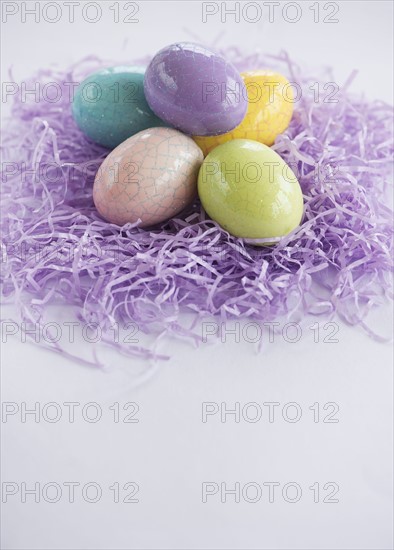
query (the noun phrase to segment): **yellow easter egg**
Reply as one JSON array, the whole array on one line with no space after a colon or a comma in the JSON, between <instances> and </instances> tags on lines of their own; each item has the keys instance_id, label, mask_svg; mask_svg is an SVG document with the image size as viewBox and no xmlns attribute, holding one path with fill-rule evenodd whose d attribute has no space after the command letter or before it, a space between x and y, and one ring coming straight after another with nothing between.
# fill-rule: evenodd
<instances>
[{"instance_id":1,"label":"yellow easter egg","mask_svg":"<svg viewBox=\"0 0 394 550\"><path fill-rule=\"evenodd\" d=\"M294 96L292 87L284 76L270 71L249 71L241 74L246 86L248 97L248 110L242 122L232 131L216 136L194 136L193 139L202 150L205 156L218 145L236 139L247 139L257 141L269 146L273 144L277 136L283 132L288 126L292 117Z\"/></svg>"}]
</instances>

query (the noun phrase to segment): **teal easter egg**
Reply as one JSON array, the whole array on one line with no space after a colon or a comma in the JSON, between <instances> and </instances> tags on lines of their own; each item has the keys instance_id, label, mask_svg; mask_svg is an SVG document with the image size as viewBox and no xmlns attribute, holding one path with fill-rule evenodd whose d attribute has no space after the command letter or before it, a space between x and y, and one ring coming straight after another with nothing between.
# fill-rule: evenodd
<instances>
[{"instance_id":1,"label":"teal easter egg","mask_svg":"<svg viewBox=\"0 0 394 550\"><path fill-rule=\"evenodd\" d=\"M133 135L143 130L153 127L168 126L152 112L146 100L143 87L145 69L138 67L128 67L120 66L101 70L87 77L76 89L72 106L73 117L80 130L93 141L108 148L112 149Z\"/></svg>"}]
</instances>

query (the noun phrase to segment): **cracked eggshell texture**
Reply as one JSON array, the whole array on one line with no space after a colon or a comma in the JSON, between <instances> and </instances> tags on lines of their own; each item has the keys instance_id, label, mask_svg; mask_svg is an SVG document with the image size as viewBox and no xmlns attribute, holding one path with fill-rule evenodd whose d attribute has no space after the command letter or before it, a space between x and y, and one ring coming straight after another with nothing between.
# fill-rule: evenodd
<instances>
[{"instance_id":1,"label":"cracked eggshell texture","mask_svg":"<svg viewBox=\"0 0 394 550\"><path fill-rule=\"evenodd\" d=\"M157 117L150 108L145 98L143 81L145 69L140 67L127 67L120 66L103 69L87 77L77 88L73 99L72 112L74 120L80 129L92 140L110 149L114 148L131 136L143 130L151 127L166 126L164 122Z\"/></svg>"},{"instance_id":2,"label":"cracked eggshell texture","mask_svg":"<svg viewBox=\"0 0 394 550\"><path fill-rule=\"evenodd\" d=\"M269 147L256 141L239 139L230 141L218 146L208 154L200 170L198 181L198 191L202 204L208 215L230 233L235 236L250 239L266 239L282 237L297 227L301 221L303 210L303 198L300 186L294 173L278 154Z\"/></svg>"},{"instance_id":3,"label":"cracked eggshell texture","mask_svg":"<svg viewBox=\"0 0 394 550\"><path fill-rule=\"evenodd\" d=\"M134 223L141 219L140 227L148 227L168 219L179 213L197 197L197 180L198 172L203 160L202 152L192 139L173 129L159 127L142 131L128 139L110 153L100 167L96 176L93 189L93 199L98 211L107 221L121 226L127 223Z\"/></svg>"},{"instance_id":4,"label":"cracked eggshell texture","mask_svg":"<svg viewBox=\"0 0 394 550\"><path fill-rule=\"evenodd\" d=\"M190 135L215 135L230 131L238 125L245 116L248 104L246 89L240 74L232 64L227 62L224 58L200 45L185 42L171 45L158 52L152 60L145 73L144 86L146 98L152 110L161 118L174 127Z\"/></svg>"},{"instance_id":5,"label":"cracked eggshell texture","mask_svg":"<svg viewBox=\"0 0 394 550\"><path fill-rule=\"evenodd\" d=\"M293 113L294 93L288 81L282 74L269 71L249 71L241 74L246 87L248 98L248 108L246 116L240 124L230 132L216 136L193 136L196 142L206 155L213 149L219 145L234 139L251 139L270 146L274 143L277 136L285 131L290 123Z\"/></svg>"}]
</instances>

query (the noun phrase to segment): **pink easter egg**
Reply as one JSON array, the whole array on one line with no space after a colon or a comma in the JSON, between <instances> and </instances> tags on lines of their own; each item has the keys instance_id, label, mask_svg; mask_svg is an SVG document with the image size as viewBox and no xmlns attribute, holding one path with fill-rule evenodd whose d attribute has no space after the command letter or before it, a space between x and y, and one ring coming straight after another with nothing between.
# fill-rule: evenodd
<instances>
[{"instance_id":1,"label":"pink easter egg","mask_svg":"<svg viewBox=\"0 0 394 550\"><path fill-rule=\"evenodd\" d=\"M203 161L203 154L201 150L191 138L174 129L163 127L157 127L141 131L123 142L108 155L100 167L96 176L93 189L93 199L98 212L108 221L121 226L129 222L134 223L141 219L140 227L148 227L166 220L178 214L197 197L197 180L199 169Z\"/></svg>"}]
</instances>

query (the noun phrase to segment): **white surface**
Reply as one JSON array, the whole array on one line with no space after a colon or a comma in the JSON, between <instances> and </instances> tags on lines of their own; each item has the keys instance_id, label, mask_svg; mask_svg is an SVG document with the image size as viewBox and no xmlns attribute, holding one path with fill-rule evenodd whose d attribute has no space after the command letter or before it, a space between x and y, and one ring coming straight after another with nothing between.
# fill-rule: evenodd
<instances>
[{"instance_id":1,"label":"white surface","mask_svg":"<svg viewBox=\"0 0 394 550\"><path fill-rule=\"evenodd\" d=\"M19 491L2 504L2 547L6 549L162 549L166 548L245 549L392 549L392 346L374 342L358 330L340 324L335 343L323 343L325 321L321 319L319 342L315 343L307 320L299 341L292 344L279 335L258 354L254 345L242 339L237 343L229 333L226 341L203 345L197 350L187 343L161 342L158 351L171 354L171 360L161 363L154 376L139 388L132 388L137 370L150 365L106 353L110 368L103 371L79 366L62 357L21 341L20 333L10 337L2 347L2 400L18 404L19 412L2 419L2 482L14 482ZM208 43L223 31L222 43L239 43L247 52L259 47L272 53L286 48L299 62L310 66L333 65L340 85L355 66L361 71L352 88L391 102L392 94L392 2L350 2L339 3L338 24L313 24L310 2L299 2L304 12L299 22L291 25L278 16L273 23L221 22L216 19L201 24L201 3L140 3L139 24L113 24L112 2L102 2L103 18L94 25L77 18L75 23L21 23L16 15L3 28L3 76L11 62L17 82L35 69L55 61L61 67L91 53L116 58L127 38L121 59L150 53L175 40L188 39L191 31ZM258 503L222 501L217 494L202 503L202 482L228 483L258 483L264 491ZM259 422L233 421L230 415L223 424L218 413L202 423L202 402L226 402L228 406L258 402L264 414ZM21 484L30 487L36 483L58 482L64 490L58 503L21 501ZM77 489L74 503L69 503L64 482L99 483L103 495L98 503L86 503ZM314 503L310 487L314 482L339 484L338 503ZM113 503L112 483L137 482L139 503ZM112 403L138 402L138 423L113 422ZM337 423L313 422L311 404L338 403ZM300 501L293 504L283 501L280 490L288 482L297 482L304 490ZM86 421L80 413L83 405L94 400L103 414L97 424ZM298 402L303 414L298 423L286 422L281 414L284 404ZM29 408L37 401L41 411L37 424L30 414L25 423L20 411L24 401ZM48 402L58 402L63 417L55 424L45 419L55 411L44 408ZM390 317L383 312L375 319L374 327L389 334ZM79 339L69 350L91 357L91 346ZM281 483L273 503L268 503L266 482ZM273 423L269 423L266 402L280 402ZM73 424L69 420L65 402L79 402ZM7 308L1 317L10 317Z\"/></svg>"}]
</instances>

